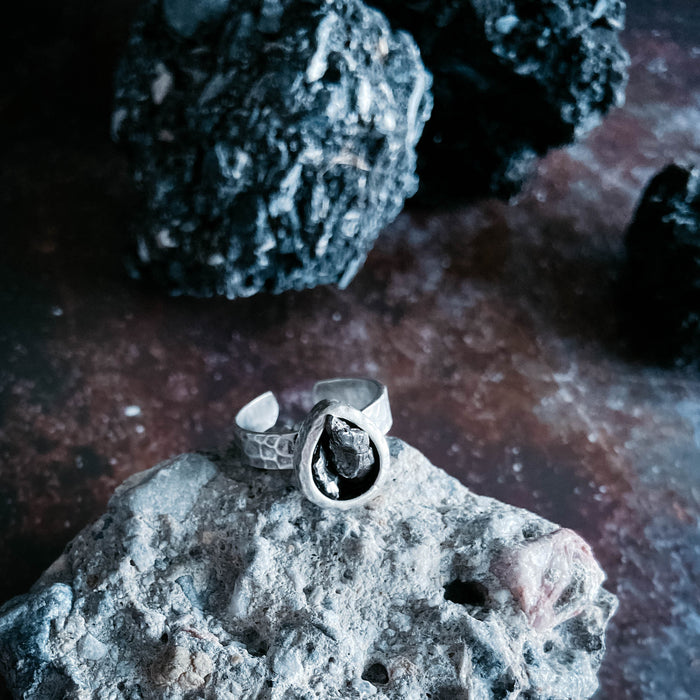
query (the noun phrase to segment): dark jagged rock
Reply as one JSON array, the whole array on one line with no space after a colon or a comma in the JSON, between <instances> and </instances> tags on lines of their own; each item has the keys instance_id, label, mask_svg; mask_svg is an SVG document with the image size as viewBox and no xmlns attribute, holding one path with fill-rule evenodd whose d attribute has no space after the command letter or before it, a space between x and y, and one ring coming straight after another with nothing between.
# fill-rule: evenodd
<instances>
[{"instance_id":1,"label":"dark jagged rock","mask_svg":"<svg viewBox=\"0 0 700 700\"><path fill-rule=\"evenodd\" d=\"M378 456L368 433L346 421L331 415L326 420L323 432L316 448L312 470L315 483L324 495L335 500L344 500L355 497L370 487L377 477Z\"/></svg>"},{"instance_id":2,"label":"dark jagged rock","mask_svg":"<svg viewBox=\"0 0 700 700\"><path fill-rule=\"evenodd\" d=\"M345 421L334 416L328 416L326 430L328 437L328 444L334 466L339 475L345 478L352 479L364 477L368 474L375 462L374 456L369 435L364 431L352 426Z\"/></svg>"},{"instance_id":3,"label":"dark jagged rock","mask_svg":"<svg viewBox=\"0 0 700 700\"><path fill-rule=\"evenodd\" d=\"M417 188L415 147L431 108L430 77L423 67L417 47L406 33L393 33L384 17L358 0L255 0L251 4L236 0L148 0L143 7L117 74L113 133L130 154L136 184L145 196L145 211L139 222L133 272L166 285L175 294L248 296L262 290L279 292L330 283L346 286L360 268L380 229L393 219Z\"/></svg>"},{"instance_id":4,"label":"dark jagged rock","mask_svg":"<svg viewBox=\"0 0 700 700\"><path fill-rule=\"evenodd\" d=\"M419 147L419 172L423 199L447 196L467 199L487 195L508 196L518 189L537 157L552 147L565 144L595 125L610 106L623 103L628 59L617 38L624 23L625 1L621 0L376 0L371 3L384 11L393 26L409 30L416 39L427 67L433 72L435 108Z\"/></svg>"},{"instance_id":5,"label":"dark jagged rock","mask_svg":"<svg viewBox=\"0 0 700 700\"><path fill-rule=\"evenodd\" d=\"M700 359L700 168L669 165L655 176L647 186L626 236L626 266L622 280L623 325L635 351L661 363L698 363Z\"/></svg>"}]
</instances>

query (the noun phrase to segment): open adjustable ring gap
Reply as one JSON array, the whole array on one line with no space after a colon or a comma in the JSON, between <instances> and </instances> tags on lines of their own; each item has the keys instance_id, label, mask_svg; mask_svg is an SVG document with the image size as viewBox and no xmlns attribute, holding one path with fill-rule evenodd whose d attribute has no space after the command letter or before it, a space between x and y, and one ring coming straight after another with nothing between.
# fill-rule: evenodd
<instances>
[{"instance_id":1,"label":"open adjustable ring gap","mask_svg":"<svg viewBox=\"0 0 700 700\"><path fill-rule=\"evenodd\" d=\"M347 509L361 505L377 496L386 480L390 458L385 435L392 422L386 387L372 379L333 379L320 382L314 387L315 405L296 431L273 429L279 414L279 406L272 392L261 395L242 408L236 417L236 438L250 466L266 469L294 469L301 490L310 501L324 508Z\"/></svg>"}]
</instances>

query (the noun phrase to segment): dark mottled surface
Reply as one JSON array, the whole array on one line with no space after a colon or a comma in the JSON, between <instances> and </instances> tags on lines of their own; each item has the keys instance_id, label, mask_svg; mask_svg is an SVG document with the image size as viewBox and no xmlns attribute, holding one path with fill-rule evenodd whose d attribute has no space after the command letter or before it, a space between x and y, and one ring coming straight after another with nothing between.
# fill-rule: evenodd
<instances>
[{"instance_id":1,"label":"dark mottled surface","mask_svg":"<svg viewBox=\"0 0 700 700\"><path fill-rule=\"evenodd\" d=\"M434 110L418 148L418 172L421 178L420 202L428 202L446 194L463 202L494 195L504 199L519 191L524 180L531 174L538 158L553 147L570 143L576 135L587 133L612 106L620 106L624 97L628 57L620 45L619 34L624 25L625 0L374 0L394 24L414 34L427 68L433 73ZM462 172L459 177L445 178L445 171Z\"/></svg>"},{"instance_id":2,"label":"dark mottled surface","mask_svg":"<svg viewBox=\"0 0 700 700\"><path fill-rule=\"evenodd\" d=\"M3 26L4 89L0 93L0 515L0 601L26 590L72 535L102 512L110 492L124 477L177 452L223 444L240 403L270 387L294 401L316 378L351 373L377 375L391 386L395 419L394 434L406 439L475 490L530 509L580 532L593 546L622 605L612 624L598 698L696 698L700 680L700 472L700 375L689 370L659 370L634 362L618 341L612 299L626 225L647 180L670 160L700 157L700 6L675 0L632 2L623 43L633 56L627 107L615 112L581 144L550 154L519 199L510 205L490 200L453 211L405 213L381 238L355 282L344 293L331 288L239 301L170 299L135 285L122 273L121 252L132 201L125 164L108 139L110 76L134 2L59 3L42 2L20 7Z\"/></svg>"},{"instance_id":3,"label":"dark mottled surface","mask_svg":"<svg viewBox=\"0 0 700 700\"><path fill-rule=\"evenodd\" d=\"M144 196L142 215L134 218L133 275L160 284L176 294L244 298L264 290L276 293L334 283L346 288L362 265L378 234L401 213L406 198L417 192L416 144L431 110L430 80L416 44L405 32L392 31L385 17L358 0L269 1L189 0L166 3L152 0L144 3L115 76L115 107L112 119L113 133L130 160L135 186Z\"/></svg>"},{"instance_id":4,"label":"dark mottled surface","mask_svg":"<svg viewBox=\"0 0 700 700\"><path fill-rule=\"evenodd\" d=\"M625 237L626 263L621 278L621 301L625 331L645 355L661 363L690 364L700 358L700 168L674 164L669 165L655 175L645 190Z\"/></svg>"}]
</instances>

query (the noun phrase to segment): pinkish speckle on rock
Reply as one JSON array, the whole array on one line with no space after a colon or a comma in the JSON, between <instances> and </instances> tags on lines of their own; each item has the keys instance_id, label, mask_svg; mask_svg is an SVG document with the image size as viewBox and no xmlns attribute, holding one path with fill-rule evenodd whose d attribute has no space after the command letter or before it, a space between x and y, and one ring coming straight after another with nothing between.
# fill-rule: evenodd
<instances>
[{"instance_id":1,"label":"pinkish speckle on rock","mask_svg":"<svg viewBox=\"0 0 700 700\"><path fill-rule=\"evenodd\" d=\"M570 529L562 528L508 552L496 567L496 572L504 585L508 588L533 627L541 633L577 615L593 600L606 576L597 563L589 546L582 538Z\"/></svg>"}]
</instances>

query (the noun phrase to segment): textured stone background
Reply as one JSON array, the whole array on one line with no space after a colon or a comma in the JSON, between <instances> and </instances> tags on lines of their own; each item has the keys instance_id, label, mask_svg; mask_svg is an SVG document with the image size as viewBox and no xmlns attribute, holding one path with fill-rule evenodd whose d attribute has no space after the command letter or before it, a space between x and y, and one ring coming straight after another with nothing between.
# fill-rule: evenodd
<instances>
[{"instance_id":1,"label":"textured stone background","mask_svg":"<svg viewBox=\"0 0 700 700\"><path fill-rule=\"evenodd\" d=\"M532 510L577 531L591 542L622 605L611 626L598 698L695 698L700 678L700 376L687 370L658 370L637 364L617 339L612 299L624 228L651 173L673 158L700 158L700 6L689 0L632 0L624 43L633 59L627 103L580 144L551 154L516 203L488 201L454 211L408 211L380 238L363 271L345 293L331 288L240 301L171 299L135 285L122 273L121 252L132 199L125 162L108 139L112 72L135 1L49 3L41 0L6 10L1 30L0 153L0 590L0 601L26 590L77 531L100 514L110 493L123 478L174 453L225 443L233 414L243 401L271 386L293 401L317 378L348 373L377 375L390 385L395 411L394 434L407 439L474 490Z\"/></svg>"}]
</instances>

